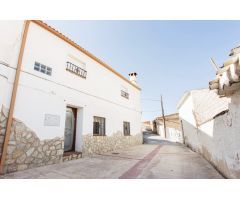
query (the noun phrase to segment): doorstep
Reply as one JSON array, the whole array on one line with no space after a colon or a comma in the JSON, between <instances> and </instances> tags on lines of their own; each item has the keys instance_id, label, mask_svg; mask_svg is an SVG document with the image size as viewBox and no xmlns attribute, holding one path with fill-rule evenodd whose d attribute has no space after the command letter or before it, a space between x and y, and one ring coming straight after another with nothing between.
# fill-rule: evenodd
<instances>
[{"instance_id":1,"label":"doorstep","mask_svg":"<svg viewBox=\"0 0 240 200\"><path fill-rule=\"evenodd\" d=\"M63 157L63 162L67 161L74 160L81 158L82 158L82 152L79 152L72 151L68 152L64 152Z\"/></svg>"}]
</instances>

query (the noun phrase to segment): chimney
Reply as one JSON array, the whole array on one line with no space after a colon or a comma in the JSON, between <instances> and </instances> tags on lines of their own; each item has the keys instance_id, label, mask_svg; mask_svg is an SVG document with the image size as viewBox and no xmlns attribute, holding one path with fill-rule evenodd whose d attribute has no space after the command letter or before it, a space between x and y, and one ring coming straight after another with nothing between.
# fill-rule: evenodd
<instances>
[{"instance_id":1,"label":"chimney","mask_svg":"<svg viewBox=\"0 0 240 200\"><path fill-rule=\"evenodd\" d=\"M131 82L136 85L137 85L136 78L137 80L137 73L135 72L131 73L129 73L129 77Z\"/></svg>"}]
</instances>

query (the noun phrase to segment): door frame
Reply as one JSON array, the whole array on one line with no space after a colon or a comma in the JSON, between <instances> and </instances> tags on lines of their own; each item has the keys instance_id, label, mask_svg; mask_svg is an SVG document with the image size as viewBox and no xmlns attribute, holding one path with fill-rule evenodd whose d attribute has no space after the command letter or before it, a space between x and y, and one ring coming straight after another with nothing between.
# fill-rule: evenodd
<instances>
[{"instance_id":1,"label":"door frame","mask_svg":"<svg viewBox=\"0 0 240 200\"><path fill-rule=\"evenodd\" d=\"M66 106L66 108L71 108L73 112L74 118L74 131L73 138L73 142L71 150L65 151L64 150L64 154L66 152L75 152L75 147L76 149L75 145L76 147L76 132L77 118L77 108L75 107L70 106ZM65 137L65 128L64 130L64 139ZM66 118L65 119L66 121Z\"/></svg>"}]
</instances>

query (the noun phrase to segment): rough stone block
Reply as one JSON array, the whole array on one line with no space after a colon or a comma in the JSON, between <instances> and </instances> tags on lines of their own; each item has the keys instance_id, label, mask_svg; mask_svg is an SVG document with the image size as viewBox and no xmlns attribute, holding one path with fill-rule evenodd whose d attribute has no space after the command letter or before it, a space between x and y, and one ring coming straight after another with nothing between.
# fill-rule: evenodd
<instances>
[{"instance_id":1,"label":"rough stone block","mask_svg":"<svg viewBox=\"0 0 240 200\"><path fill-rule=\"evenodd\" d=\"M31 148L28 150L27 150L26 154L28 157L34 152L35 148L33 147Z\"/></svg>"},{"instance_id":2,"label":"rough stone block","mask_svg":"<svg viewBox=\"0 0 240 200\"><path fill-rule=\"evenodd\" d=\"M43 156L40 152L37 157L37 158L41 158L39 159L43 158Z\"/></svg>"},{"instance_id":3,"label":"rough stone block","mask_svg":"<svg viewBox=\"0 0 240 200\"><path fill-rule=\"evenodd\" d=\"M3 143L4 141L5 136L1 135L0 136L0 143Z\"/></svg>"},{"instance_id":4,"label":"rough stone block","mask_svg":"<svg viewBox=\"0 0 240 200\"><path fill-rule=\"evenodd\" d=\"M53 156L51 155L56 155L58 153L56 152L58 151L54 150L50 152L52 153L49 155Z\"/></svg>"},{"instance_id":5,"label":"rough stone block","mask_svg":"<svg viewBox=\"0 0 240 200\"><path fill-rule=\"evenodd\" d=\"M20 164L22 165L18 165L17 168L18 171L24 170L28 168L28 165L26 164Z\"/></svg>"},{"instance_id":6,"label":"rough stone block","mask_svg":"<svg viewBox=\"0 0 240 200\"><path fill-rule=\"evenodd\" d=\"M63 150L61 149L56 151L58 152L55 154L59 155L63 155Z\"/></svg>"},{"instance_id":7,"label":"rough stone block","mask_svg":"<svg viewBox=\"0 0 240 200\"><path fill-rule=\"evenodd\" d=\"M26 157L27 158L26 154L22 154L19 158L17 158L16 162L20 164L25 162Z\"/></svg>"},{"instance_id":8,"label":"rough stone block","mask_svg":"<svg viewBox=\"0 0 240 200\"><path fill-rule=\"evenodd\" d=\"M61 143L57 145L56 148L57 150L62 149L62 144Z\"/></svg>"},{"instance_id":9,"label":"rough stone block","mask_svg":"<svg viewBox=\"0 0 240 200\"><path fill-rule=\"evenodd\" d=\"M27 157L24 163L29 164L33 162L34 158L32 157Z\"/></svg>"},{"instance_id":10,"label":"rough stone block","mask_svg":"<svg viewBox=\"0 0 240 200\"><path fill-rule=\"evenodd\" d=\"M15 163L15 159L9 159L11 160L7 160L6 159L5 164L7 164L7 165Z\"/></svg>"},{"instance_id":11,"label":"rough stone block","mask_svg":"<svg viewBox=\"0 0 240 200\"><path fill-rule=\"evenodd\" d=\"M12 155L13 159L17 159L19 157L24 154L24 151L20 149L16 149L13 153Z\"/></svg>"},{"instance_id":12,"label":"rough stone block","mask_svg":"<svg viewBox=\"0 0 240 200\"><path fill-rule=\"evenodd\" d=\"M0 131L0 135L5 135L6 129L5 128L1 128Z\"/></svg>"},{"instance_id":13,"label":"rough stone block","mask_svg":"<svg viewBox=\"0 0 240 200\"><path fill-rule=\"evenodd\" d=\"M51 151L49 150L45 152L45 155L49 156L51 153Z\"/></svg>"},{"instance_id":14,"label":"rough stone block","mask_svg":"<svg viewBox=\"0 0 240 200\"><path fill-rule=\"evenodd\" d=\"M35 150L31 156L33 157L37 157L39 152L36 150Z\"/></svg>"},{"instance_id":15,"label":"rough stone block","mask_svg":"<svg viewBox=\"0 0 240 200\"><path fill-rule=\"evenodd\" d=\"M10 154L14 153L13 152L16 148L16 146L14 145L9 145L7 149L7 153Z\"/></svg>"},{"instance_id":16,"label":"rough stone block","mask_svg":"<svg viewBox=\"0 0 240 200\"><path fill-rule=\"evenodd\" d=\"M51 150L55 150L55 146L50 146L49 149Z\"/></svg>"}]
</instances>

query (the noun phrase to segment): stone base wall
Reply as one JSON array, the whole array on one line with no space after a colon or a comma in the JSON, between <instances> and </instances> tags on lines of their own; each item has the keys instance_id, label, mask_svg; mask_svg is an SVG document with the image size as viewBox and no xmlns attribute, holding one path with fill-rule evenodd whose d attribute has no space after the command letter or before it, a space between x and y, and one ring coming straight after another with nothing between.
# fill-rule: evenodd
<instances>
[{"instance_id":1,"label":"stone base wall","mask_svg":"<svg viewBox=\"0 0 240 200\"><path fill-rule=\"evenodd\" d=\"M0 113L0 157L1 159L3 145L4 141L6 128L7 120L7 111L4 111L4 110L3 106Z\"/></svg>"},{"instance_id":2,"label":"stone base wall","mask_svg":"<svg viewBox=\"0 0 240 200\"><path fill-rule=\"evenodd\" d=\"M47 140L40 140L35 133L35 132L30 129L22 122L14 118L13 120L7 152L4 169L4 173L8 173L27 169L41 166L45 165L58 163L62 161L63 152L64 144L64 139L59 137ZM6 123L8 114L6 109L2 108L0 116L0 146L2 152L2 146L4 139L5 135Z\"/></svg>"},{"instance_id":3,"label":"stone base wall","mask_svg":"<svg viewBox=\"0 0 240 200\"><path fill-rule=\"evenodd\" d=\"M83 156L88 156L94 154L98 154L106 152L113 151L135 145L143 144L143 137L140 133L136 135L132 136L124 136L122 132L118 132L110 136L101 136L83 135L83 150L82 154L71 155L63 158L64 146L64 138L57 137L52 139L46 140L40 140L34 131L27 127L24 123L19 120L14 118L11 130L5 163L4 169L4 173L8 173L32 168L47 165L59 163L65 161L81 158L83 154ZM3 106L0 113L0 156L1 156L5 135L8 112Z\"/></svg>"},{"instance_id":4,"label":"stone base wall","mask_svg":"<svg viewBox=\"0 0 240 200\"><path fill-rule=\"evenodd\" d=\"M139 145L143 143L143 137L141 133L133 136L124 136L123 133L119 132L117 133L116 133L111 136L93 136L89 134L90 135L83 135L83 152L82 152L84 156L87 155L98 154L125 148L131 146L135 145Z\"/></svg>"}]
</instances>

